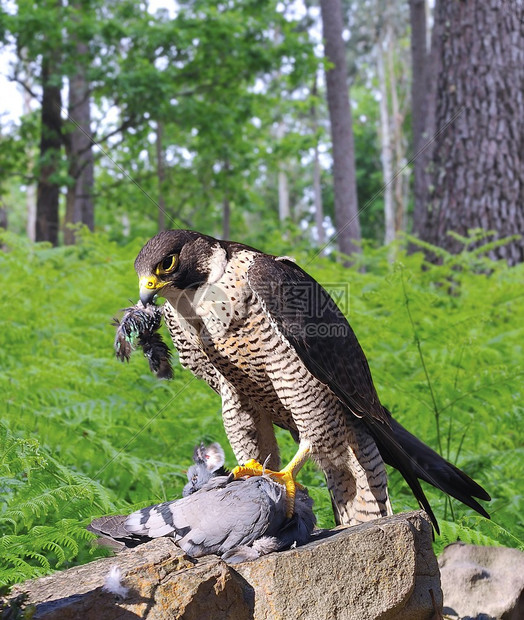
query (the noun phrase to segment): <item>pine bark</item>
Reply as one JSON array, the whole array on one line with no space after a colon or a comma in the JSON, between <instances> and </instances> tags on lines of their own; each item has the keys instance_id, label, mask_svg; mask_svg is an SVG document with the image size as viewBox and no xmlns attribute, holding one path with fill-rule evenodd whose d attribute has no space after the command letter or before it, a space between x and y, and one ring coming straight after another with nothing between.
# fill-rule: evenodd
<instances>
[{"instance_id":1,"label":"pine bark","mask_svg":"<svg viewBox=\"0 0 524 620\"><path fill-rule=\"evenodd\" d=\"M435 114L437 138L432 149L431 174L427 202L427 212L420 232L423 239L453 252L463 250L463 244L448 234L451 230L465 236L473 228L496 231L496 239L518 234L521 238L489 252L492 257L506 259L510 265L524 260L524 9L520 3L503 3L498 0L466 0L453 3L441 0L436 4L435 23L439 37L441 69L438 73L436 114Z\"/></svg>"},{"instance_id":2,"label":"pine bark","mask_svg":"<svg viewBox=\"0 0 524 620\"><path fill-rule=\"evenodd\" d=\"M343 37L343 14L340 0L320 0L325 54L332 66L326 69L327 96L331 129L333 161L335 218L338 246L342 253L349 255L360 251L361 234L358 210L352 118L350 105L345 44Z\"/></svg>"},{"instance_id":3,"label":"pine bark","mask_svg":"<svg viewBox=\"0 0 524 620\"><path fill-rule=\"evenodd\" d=\"M61 99L60 85L57 81L56 67L52 57L44 57L42 61L42 88L43 92L41 112L41 129L39 175L37 190L36 241L48 241L54 245L58 245L59 219L59 198L60 186L58 178L60 170L60 164L62 140Z\"/></svg>"}]
</instances>

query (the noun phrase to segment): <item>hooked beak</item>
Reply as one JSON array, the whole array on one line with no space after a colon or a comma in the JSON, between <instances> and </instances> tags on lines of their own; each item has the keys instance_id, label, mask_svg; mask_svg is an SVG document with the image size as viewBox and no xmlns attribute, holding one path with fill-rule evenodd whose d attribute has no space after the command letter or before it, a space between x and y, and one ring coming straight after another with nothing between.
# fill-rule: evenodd
<instances>
[{"instance_id":1,"label":"hooked beak","mask_svg":"<svg viewBox=\"0 0 524 620\"><path fill-rule=\"evenodd\" d=\"M167 283L159 281L155 275L151 275L139 278L139 294L141 302L144 306L148 304L152 303L154 298Z\"/></svg>"}]
</instances>

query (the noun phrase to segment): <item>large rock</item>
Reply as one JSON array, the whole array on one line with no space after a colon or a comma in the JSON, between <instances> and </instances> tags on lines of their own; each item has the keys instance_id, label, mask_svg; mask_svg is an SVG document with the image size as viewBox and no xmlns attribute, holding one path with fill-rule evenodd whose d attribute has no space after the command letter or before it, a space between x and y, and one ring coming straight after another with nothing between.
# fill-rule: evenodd
<instances>
[{"instance_id":1,"label":"large rock","mask_svg":"<svg viewBox=\"0 0 524 620\"><path fill-rule=\"evenodd\" d=\"M168 538L158 539L120 554L17 586L13 595L25 591L36 608L35 619L81 619L85 620L146 618L150 620L176 618L201 620L205 618L244 620L299 618L305 620L340 619L421 620L434 618L435 609L443 606L437 562L431 547L431 527L424 512L414 512L377 520L360 526L318 533L312 542L300 548L265 556L254 562L230 566L215 556L195 560L188 557ZM103 586L109 572L115 565L121 569L122 583L128 590L124 597L104 591Z\"/></svg>"},{"instance_id":2,"label":"large rock","mask_svg":"<svg viewBox=\"0 0 524 620\"><path fill-rule=\"evenodd\" d=\"M455 543L445 548L439 559L444 597L444 611L449 617L471 620L520 620L524 618L524 553L516 549L500 547L487 547Z\"/></svg>"}]
</instances>

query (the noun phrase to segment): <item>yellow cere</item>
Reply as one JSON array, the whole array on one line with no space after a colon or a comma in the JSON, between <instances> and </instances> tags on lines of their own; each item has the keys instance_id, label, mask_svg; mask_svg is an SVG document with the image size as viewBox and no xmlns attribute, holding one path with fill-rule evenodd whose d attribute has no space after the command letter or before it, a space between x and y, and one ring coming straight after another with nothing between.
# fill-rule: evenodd
<instances>
[{"instance_id":1,"label":"yellow cere","mask_svg":"<svg viewBox=\"0 0 524 620\"><path fill-rule=\"evenodd\" d=\"M140 278L139 283L140 288L143 288L147 289L152 290L160 288L166 284L158 280L157 276L147 276Z\"/></svg>"}]
</instances>

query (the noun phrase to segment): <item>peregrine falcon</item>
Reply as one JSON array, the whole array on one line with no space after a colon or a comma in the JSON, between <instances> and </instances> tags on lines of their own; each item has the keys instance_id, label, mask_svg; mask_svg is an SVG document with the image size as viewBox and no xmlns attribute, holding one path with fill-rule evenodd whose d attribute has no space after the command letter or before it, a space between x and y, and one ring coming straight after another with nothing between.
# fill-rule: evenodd
<instances>
[{"instance_id":1,"label":"peregrine falcon","mask_svg":"<svg viewBox=\"0 0 524 620\"><path fill-rule=\"evenodd\" d=\"M221 397L223 424L239 465L237 476L259 472L267 459L275 478L287 486L291 510L296 475L307 459L312 458L325 473L337 523L351 525L391 514L384 461L399 470L438 530L438 525L419 481L419 477L451 495L485 516L489 515L475 499L490 500L488 493L474 481L402 427L379 400L364 353L350 325L327 291L289 258L269 255L239 243L219 240L192 230L164 230L146 243L135 260L142 303L147 307L157 296L165 298L163 316L182 364L208 383ZM300 445L294 459L282 470L273 425L287 429Z\"/></svg>"}]
</instances>

